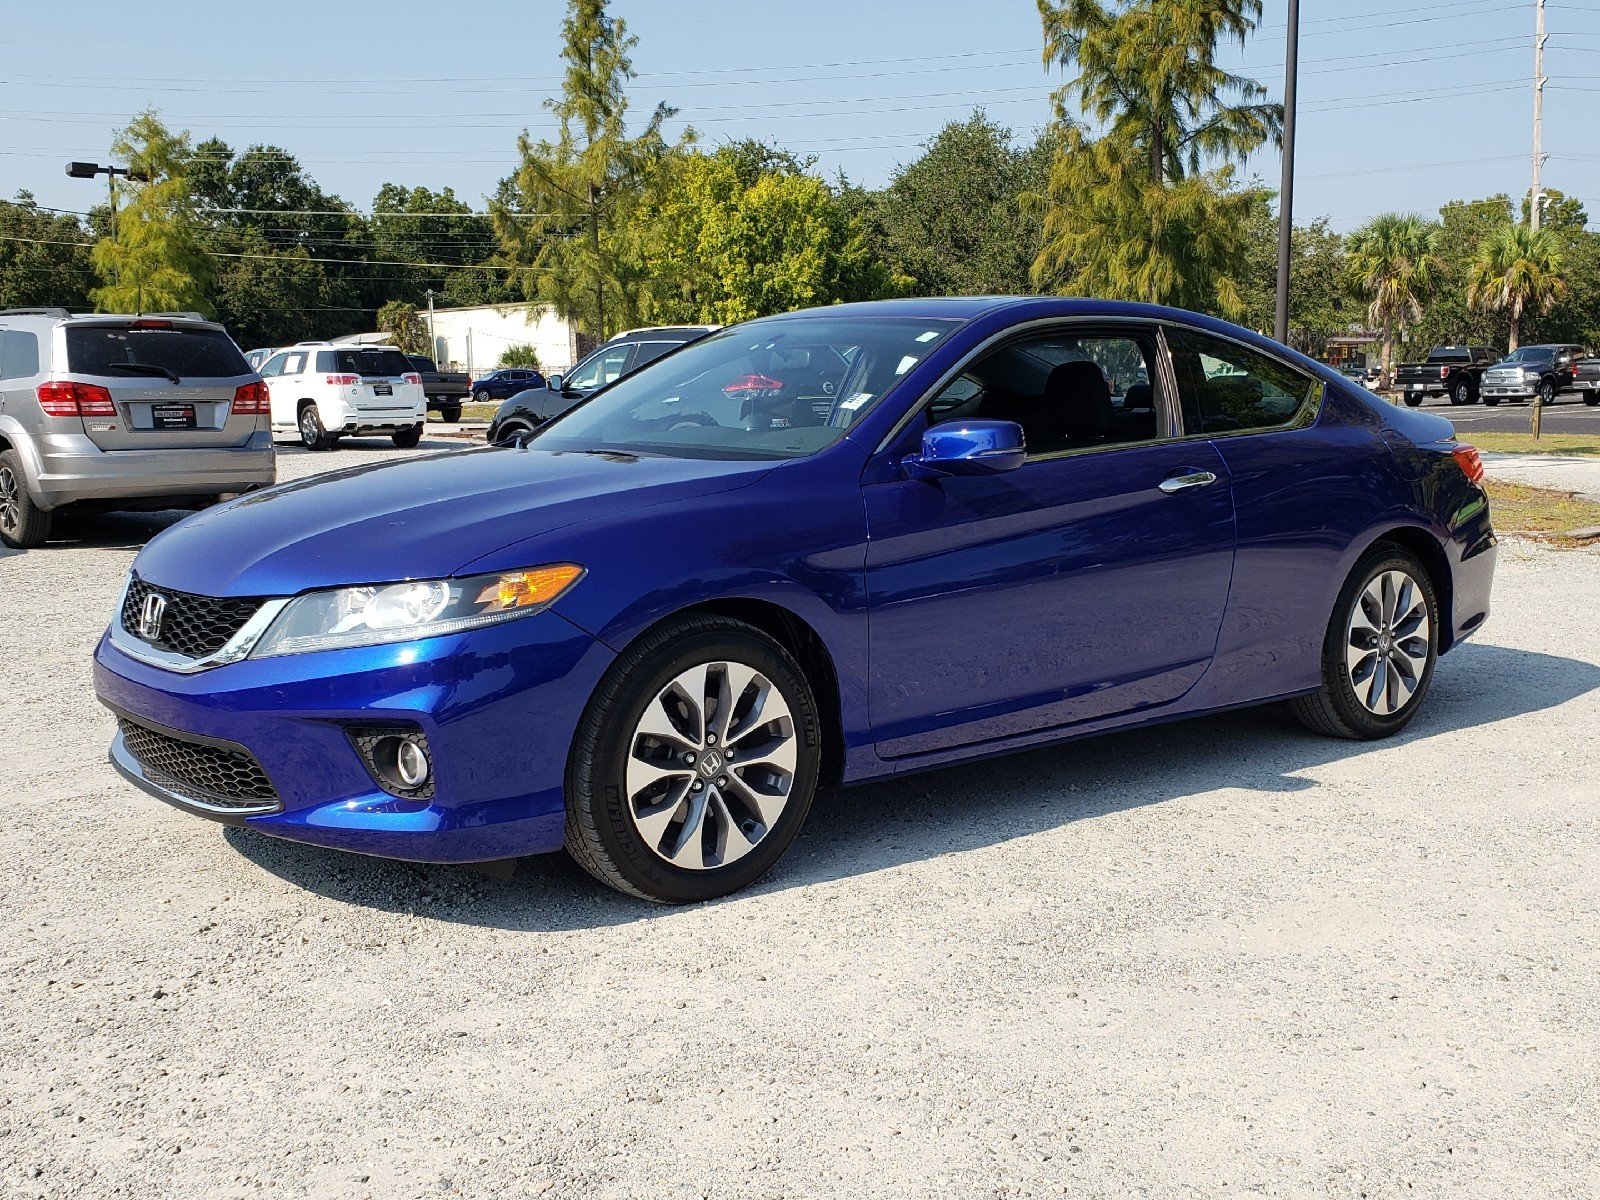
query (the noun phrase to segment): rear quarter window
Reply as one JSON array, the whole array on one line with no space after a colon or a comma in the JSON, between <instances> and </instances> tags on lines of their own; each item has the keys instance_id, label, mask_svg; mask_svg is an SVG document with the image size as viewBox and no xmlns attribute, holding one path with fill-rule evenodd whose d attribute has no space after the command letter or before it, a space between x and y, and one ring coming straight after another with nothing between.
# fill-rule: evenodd
<instances>
[{"instance_id":1,"label":"rear quarter window","mask_svg":"<svg viewBox=\"0 0 1600 1200\"><path fill-rule=\"evenodd\" d=\"M15 379L31 377L39 372L39 349L37 336L31 333L14 330L0 330L0 379Z\"/></svg>"},{"instance_id":2,"label":"rear quarter window","mask_svg":"<svg viewBox=\"0 0 1600 1200\"><path fill-rule=\"evenodd\" d=\"M233 341L221 330L169 327L95 326L70 326L66 329L67 371L77 374L124 376L115 364L144 364L169 370L182 377L232 377L251 374L251 369Z\"/></svg>"}]
</instances>

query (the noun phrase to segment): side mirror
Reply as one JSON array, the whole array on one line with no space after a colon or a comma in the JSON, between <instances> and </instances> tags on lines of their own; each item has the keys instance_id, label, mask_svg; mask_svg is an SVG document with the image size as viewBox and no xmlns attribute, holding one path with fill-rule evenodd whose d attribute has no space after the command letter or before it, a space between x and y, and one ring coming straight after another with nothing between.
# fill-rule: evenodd
<instances>
[{"instance_id":1,"label":"side mirror","mask_svg":"<svg viewBox=\"0 0 1600 1200\"><path fill-rule=\"evenodd\" d=\"M924 434L920 451L902 460L902 467L910 478L929 480L952 476L986 475L1014 470L1022 466L1026 458L1025 436L1022 427L1015 422L996 420L972 420L935 426Z\"/></svg>"},{"instance_id":2,"label":"side mirror","mask_svg":"<svg viewBox=\"0 0 1600 1200\"><path fill-rule=\"evenodd\" d=\"M564 393L564 378L561 374L557 373L547 377L547 386L550 390L560 393Z\"/></svg>"}]
</instances>

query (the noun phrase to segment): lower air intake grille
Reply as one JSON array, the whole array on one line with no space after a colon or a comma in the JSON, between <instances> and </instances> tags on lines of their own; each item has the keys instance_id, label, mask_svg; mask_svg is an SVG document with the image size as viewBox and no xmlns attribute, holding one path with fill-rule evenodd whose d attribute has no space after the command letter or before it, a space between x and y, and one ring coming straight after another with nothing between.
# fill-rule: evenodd
<instances>
[{"instance_id":1,"label":"lower air intake grille","mask_svg":"<svg viewBox=\"0 0 1600 1200\"><path fill-rule=\"evenodd\" d=\"M124 717L117 720L124 744L150 782L177 795L209 807L241 814L258 814L280 811L282 806L277 793L256 759L241 747L231 748L186 740L146 727Z\"/></svg>"}]
</instances>

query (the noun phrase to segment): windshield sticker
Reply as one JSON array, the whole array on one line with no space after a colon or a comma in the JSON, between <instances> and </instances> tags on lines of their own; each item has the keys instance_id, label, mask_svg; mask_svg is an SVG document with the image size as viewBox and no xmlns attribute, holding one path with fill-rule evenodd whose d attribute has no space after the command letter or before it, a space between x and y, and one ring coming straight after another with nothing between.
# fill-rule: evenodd
<instances>
[{"instance_id":1,"label":"windshield sticker","mask_svg":"<svg viewBox=\"0 0 1600 1200\"><path fill-rule=\"evenodd\" d=\"M926 343L935 339L939 336L939 331L935 330L930 330L918 336L915 340L920 343Z\"/></svg>"},{"instance_id":2,"label":"windshield sticker","mask_svg":"<svg viewBox=\"0 0 1600 1200\"><path fill-rule=\"evenodd\" d=\"M919 361L918 356L912 355L906 355L900 361L895 371L895 375L899 376L904 374Z\"/></svg>"},{"instance_id":3,"label":"windshield sticker","mask_svg":"<svg viewBox=\"0 0 1600 1200\"><path fill-rule=\"evenodd\" d=\"M871 400L873 394L868 392L857 392L840 402L840 409L846 411L855 411Z\"/></svg>"}]
</instances>

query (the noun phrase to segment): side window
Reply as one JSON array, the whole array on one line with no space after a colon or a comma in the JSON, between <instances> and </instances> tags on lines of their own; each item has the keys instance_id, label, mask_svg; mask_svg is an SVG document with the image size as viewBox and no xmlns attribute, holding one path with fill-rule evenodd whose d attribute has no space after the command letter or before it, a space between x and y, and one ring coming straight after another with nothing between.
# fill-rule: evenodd
<instances>
[{"instance_id":1,"label":"side window","mask_svg":"<svg viewBox=\"0 0 1600 1200\"><path fill-rule=\"evenodd\" d=\"M592 390L614 381L622 375L626 369L629 356L633 348L631 344L623 344L596 352L567 382L569 387L576 390Z\"/></svg>"},{"instance_id":2,"label":"side window","mask_svg":"<svg viewBox=\"0 0 1600 1200\"><path fill-rule=\"evenodd\" d=\"M296 376L302 374L305 370L307 356L305 352L294 352L282 356L283 360L279 373L286 376Z\"/></svg>"},{"instance_id":3,"label":"side window","mask_svg":"<svg viewBox=\"0 0 1600 1200\"><path fill-rule=\"evenodd\" d=\"M632 366L635 370L675 349L679 343L663 342L642 342L637 344L636 351Z\"/></svg>"},{"instance_id":4,"label":"side window","mask_svg":"<svg viewBox=\"0 0 1600 1200\"><path fill-rule=\"evenodd\" d=\"M1164 425L1155 363L1156 345L1154 333L1062 329L1006 343L980 356L927 403L929 424L958 420L991 419L1014 421L1023 427L1030 457L1098 447L1150 441L1163 435Z\"/></svg>"},{"instance_id":5,"label":"side window","mask_svg":"<svg viewBox=\"0 0 1600 1200\"><path fill-rule=\"evenodd\" d=\"M30 377L39 373L39 351L37 336L27 332L11 330L0 330L0 379L17 379Z\"/></svg>"},{"instance_id":6,"label":"side window","mask_svg":"<svg viewBox=\"0 0 1600 1200\"><path fill-rule=\"evenodd\" d=\"M1167 330L1182 403L1185 428L1191 434L1279 428L1306 419L1321 388L1315 380L1274 359L1235 342L1186 329Z\"/></svg>"},{"instance_id":7,"label":"side window","mask_svg":"<svg viewBox=\"0 0 1600 1200\"><path fill-rule=\"evenodd\" d=\"M282 374L284 365L289 355L281 353L272 357L260 367L259 372L264 378L276 377Z\"/></svg>"}]
</instances>

